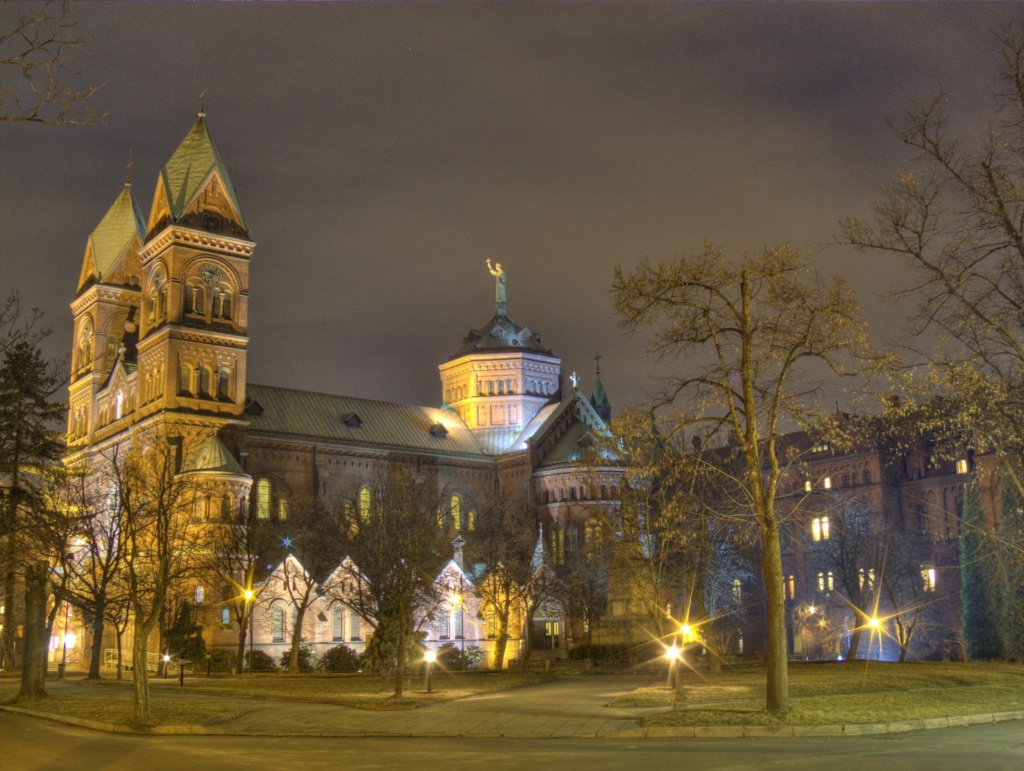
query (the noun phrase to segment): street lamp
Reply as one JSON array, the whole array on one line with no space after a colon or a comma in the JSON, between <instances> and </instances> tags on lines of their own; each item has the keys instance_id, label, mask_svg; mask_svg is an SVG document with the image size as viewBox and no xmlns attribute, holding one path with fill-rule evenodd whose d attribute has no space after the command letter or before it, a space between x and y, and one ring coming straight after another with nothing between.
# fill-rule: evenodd
<instances>
[{"instance_id":1,"label":"street lamp","mask_svg":"<svg viewBox=\"0 0 1024 771\"><path fill-rule=\"evenodd\" d=\"M249 635L249 674L252 675L253 671L253 608L254 592L250 589L246 589L243 595L248 607Z\"/></svg>"},{"instance_id":2,"label":"street lamp","mask_svg":"<svg viewBox=\"0 0 1024 771\"><path fill-rule=\"evenodd\" d=\"M432 682L431 680L432 668L437 656L436 651L429 649L424 652L424 660L426 663L426 691L428 694L432 692Z\"/></svg>"},{"instance_id":3,"label":"street lamp","mask_svg":"<svg viewBox=\"0 0 1024 771\"><path fill-rule=\"evenodd\" d=\"M162 659L164 667L163 668L163 678L166 679L169 666L170 656L167 654L165 654Z\"/></svg>"},{"instance_id":4,"label":"street lamp","mask_svg":"<svg viewBox=\"0 0 1024 771\"><path fill-rule=\"evenodd\" d=\"M680 649L674 644L666 650L666 656L669 662L668 675L666 685L668 687L673 687L676 664L680 657L681 653Z\"/></svg>"}]
</instances>

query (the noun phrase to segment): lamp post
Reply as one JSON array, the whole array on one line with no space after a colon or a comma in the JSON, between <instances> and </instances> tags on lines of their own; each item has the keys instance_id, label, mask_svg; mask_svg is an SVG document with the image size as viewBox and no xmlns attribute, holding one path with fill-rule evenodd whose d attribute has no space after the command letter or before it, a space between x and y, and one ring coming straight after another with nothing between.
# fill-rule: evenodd
<instances>
[{"instance_id":1,"label":"lamp post","mask_svg":"<svg viewBox=\"0 0 1024 771\"><path fill-rule=\"evenodd\" d=\"M169 666L170 656L165 653L162 658L163 664L163 679L167 679L167 675Z\"/></svg>"},{"instance_id":2,"label":"lamp post","mask_svg":"<svg viewBox=\"0 0 1024 771\"><path fill-rule=\"evenodd\" d=\"M671 688L674 687L674 680L676 664L680 657L680 649L674 644L666 650L666 656L669 662L666 686Z\"/></svg>"},{"instance_id":3,"label":"lamp post","mask_svg":"<svg viewBox=\"0 0 1024 771\"><path fill-rule=\"evenodd\" d=\"M244 596L248 607L249 635L249 674L252 675L253 671L253 606L254 594L251 589L245 589Z\"/></svg>"},{"instance_id":4,"label":"lamp post","mask_svg":"<svg viewBox=\"0 0 1024 771\"><path fill-rule=\"evenodd\" d=\"M436 660L436 651L431 649L424 652L424 660L426 663L426 691L428 694L432 692L432 681L431 677L433 664Z\"/></svg>"},{"instance_id":5,"label":"lamp post","mask_svg":"<svg viewBox=\"0 0 1024 771\"><path fill-rule=\"evenodd\" d=\"M65 599L65 607L66 609L64 622L63 645L62 659L58 669L58 680L63 679L66 667L68 640L68 627L70 612L70 605Z\"/></svg>"}]
</instances>

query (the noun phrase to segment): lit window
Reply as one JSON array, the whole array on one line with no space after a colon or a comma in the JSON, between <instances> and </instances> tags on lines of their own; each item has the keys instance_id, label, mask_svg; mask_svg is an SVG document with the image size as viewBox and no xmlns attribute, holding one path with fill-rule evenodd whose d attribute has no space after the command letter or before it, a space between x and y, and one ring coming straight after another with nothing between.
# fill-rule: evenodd
<instances>
[{"instance_id":1,"label":"lit window","mask_svg":"<svg viewBox=\"0 0 1024 771\"><path fill-rule=\"evenodd\" d=\"M258 481L256 487L256 514L258 519L267 519L270 517L271 497L271 486L269 480L263 478Z\"/></svg>"},{"instance_id":2,"label":"lit window","mask_svg":"<svg viewBox=\"0 0 1024 771\"><path fill-rule=\"evenodd\" d=\"M552 529L551 534L551 544L554 561L556 565L564 564L564 531L561 525L556 523Z\"/></svg>"},{"instance_id":3,"label":"lit window","mask_svg":"<svg viewBox=\"0 0 1024 771\"><path fill-rule=\"evenodd\" d=\"M197 585L194 592L195 604L198 605L203 604L205 596L205 591L203 585Z\"/></svg>"},{"instance_id":4,"label":"lit window","mask_svg":"<svg viewBox=\"0 0 1024 771\"><path fill-rule=\"evenodd\" d=\"M968 463L967 459L958 459L956 462L956 474L964 474L968 473Z\"/></svg>"},{"instance_id":5,"label":"lit window","mask_svg":"<svg viewBox=\"0 0 1024 771\"><path fill-rule=\"evenodd\" d=\"M476 513L474 510L470 510L467 515L467 530L471 532L475 530L475 525Z\"/></svg>"},{"instance_id":6,"label":"lit window","mask_svg":"<svg viewBox=\"0 0 1024 771\"><path fill-rule=\"evenodd\" d=\"M740 578L735 578L732 585L732 590L733 598L736 602L740 602L742 599L742 584Z\"/></svg>"},{"instance_id":7,"label":"lit window","mask_svg":"<svg viewBox=\"0 0 1024 771\"><path fill-rule=\"evenodd\" d=\"M792 600L795 599L795 577L793 574L789 574L786 580L786 587L788 591L788 599Z\"/></svg>"},{"instance_id":8,"label":"lit window","mask_svg":"<svg viewBox=\"0 0 1024 771\"><path fill-rule=\"evenodd\" d=\"M339 605L335 605L332 609L332 638L335 640L341 640L344 638L343 631L343 608Z\"/></svg>"},{"instance_id":9,"label":"lit window","mask_svg":"<svg viewBox=\"0 0 1024 771\"><path fill-rule=\"evenodd\" d=\"M223 608L221 614L221 622L223 626L229 626L231 622L230 608Z\"/></svg>"},{"instance_id":10,"label":"lit window","mask_svg":"<svg viewBox=\"0 0 1024 771\"><path fill-rule=\"evenodd\" d=\"M834 579L833 572L829 571L827 574L827 587L828 591L834 591Z\"/></svg>"},{"instance_id":11,"label":"lit window","mask_svg":"<svg viewBox=\"0 0 1024 771\"><path fill-rule=\"evenodd\" d=\"M362 520L366 521L369 519L372 501L372 495L369 488L361 488L359 495L359 513Z\"/></svg>"},{"instance_id":12,"label":"lit window","mask_svg":"<svg viewBox=\"0 0 1024 771\"><path fill-rule=\"evenodd\" d=\"M281 498L279 501L279 510L278 515L280 520L286 520L288 517L288 503L287 499Z\"/></svg>"},{"instance_id":13,"label":"lit window","mask_svg":"<svg viewBox=\"0 0 1024 771\"><path fill-rule=\"evenodd\" d=\"M280 642L284 640L283 625L283 609L279 606L275 606L272 610L272 640L275 642Z\"/></svg>"},{"instance_id":14,"label":"lit window","mask_svg":"<svg viewBox=\"0 0 1024 771\"><path fill-rule=\"evenodd\" d=\"M818 590L821 591L825 591L825 578L823 572L818 572L817 576Z\"/></svg>"},{"instance_id":15,"label":"lit window","mask_svg":"<svg viewBox=\"0 0 1024 771\"><path fill-rule=\"evenodd\" d=\"M439 639L445 640L449 639L449 611L445 610L438 611L438 619Z\"/></svg>"},{"instance_id":16,"label":"lit window","mask_svg":"<svg viewBox=\"0 0 1024 771\"><path fill-rule=\"evenodd\" d=\"M922 568L921 573L924 591L931 592L935 590L936 582L936 570L933 568Z\"/></svg>"},{"instance_id":17,"label":"lit window","mask_svg":"<svg viewBox=\"0 0 1024 771\"><path fill-rule=\"evenodd\" d=\"M811 492L812 490L812 484L810 480L806 480L804 486L805 493L806 492Z\"/></svg>"},{"instance_id":18,"label":"lit window","mask_svg":"<svg viewBox=\"0 0 1024 771\"><path fill-rule=\"evenodd\" d=\"M461 501L458 495L452 495L450 503L450 509L454 531L462 531Z\"/></svg>"},{"instance_id":19,"label":"lit window","mask_svg":"<svg viewBox=\"0 0 1024 771\"><path fill-rule=\"evenodd\" d=\"M831 478L826 476L823 481L823 485L824 489L830 489L831 487Z\"/></svg>"},{"instance_id":20,"label":"lit window","mask_svg":"<svg viewBox=\"0 0 1024 771\"><path fill-rule=\"evenodd\" d=\"M811 521L812 536L812 540L816 542L829 539L829 517L816 517Z\"/></svg>"},{"instance_id":21,"label":"lit window","mask_svg":"<svg viewBox=\"0 0 1024 771\"><path fill-rule=\"evenodd\" d=\"M485 619L486 627L486 635L487 639L494 639L496 636L496 619L494 607L489 607L487 610Z\"/></svg>"},{"instance_id":22,"label":"lit window","mask_svg":"<svg viewBox=\"0 0 1024 771\"><path fill-rule=\"evenodd\" d=\"M744 650L744 639L742 633L739 633L737 640L737 650L738 654L743 654Z\"/></svg>"}]
</instances>

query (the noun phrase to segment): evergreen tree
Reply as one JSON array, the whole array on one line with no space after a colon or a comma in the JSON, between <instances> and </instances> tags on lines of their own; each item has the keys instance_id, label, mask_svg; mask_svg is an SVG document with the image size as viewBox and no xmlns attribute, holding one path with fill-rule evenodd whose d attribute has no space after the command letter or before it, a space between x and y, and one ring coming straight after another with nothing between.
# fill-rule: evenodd
<instances>
[{"instance_id":1,"label":"evergreen tree","mask_svg":"<svg viewBox=\"0 0 1024 771\"><path fill-rule=\"evenodd\" d=\"M960 552L961 574L961 593L963 616L963 629L967 658L971 660L990 660L1000 658L1002 654L997 589L998 576L994 534L982 508L977 486L973 482L967 485L961 518Z\"/></svg>"},{"instance_id":2,"label":"evergreen tree","mask_svg":"<svg viewBox=\"0 0 1024 771\"><path fill-rule=\"evenodd\" d=\"M1024 499L1015 484L1004 482L1002 493L1002 523L1000 529L1000 542L1002 553L1002 628L1003 652L1006 657L1019 661L1024 661Z\"/></svg>"}]
</instances>

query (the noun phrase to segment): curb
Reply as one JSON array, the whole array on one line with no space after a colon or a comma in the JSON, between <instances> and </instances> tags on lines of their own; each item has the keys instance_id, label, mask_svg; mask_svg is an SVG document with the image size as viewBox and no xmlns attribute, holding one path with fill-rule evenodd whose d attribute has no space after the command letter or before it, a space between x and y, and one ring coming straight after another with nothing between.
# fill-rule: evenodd
<instances>
[{"instance_id":1,"label":"curb","mask_svg":"<svg viewBox=\"0 0 1024 771\"><path fill-rule=\"evenodd\" d=\"M908 720L882 723L821 725L766 726L661 726L641 727L597 735L597 739L738 738L796 738L869 736L977 725L1024 719L1024 710L1007 712ZM426 731L414 734L382 733L370 733L363 731L320 733L249 733L197 725L132 726L0 705L0 710L112 734L152 735L168 736L173 735L274 737L329 737L340 738L363 737L407 737L436 738L440 737L465 738L464 733Z\"/></svg>"}]
</instances>

